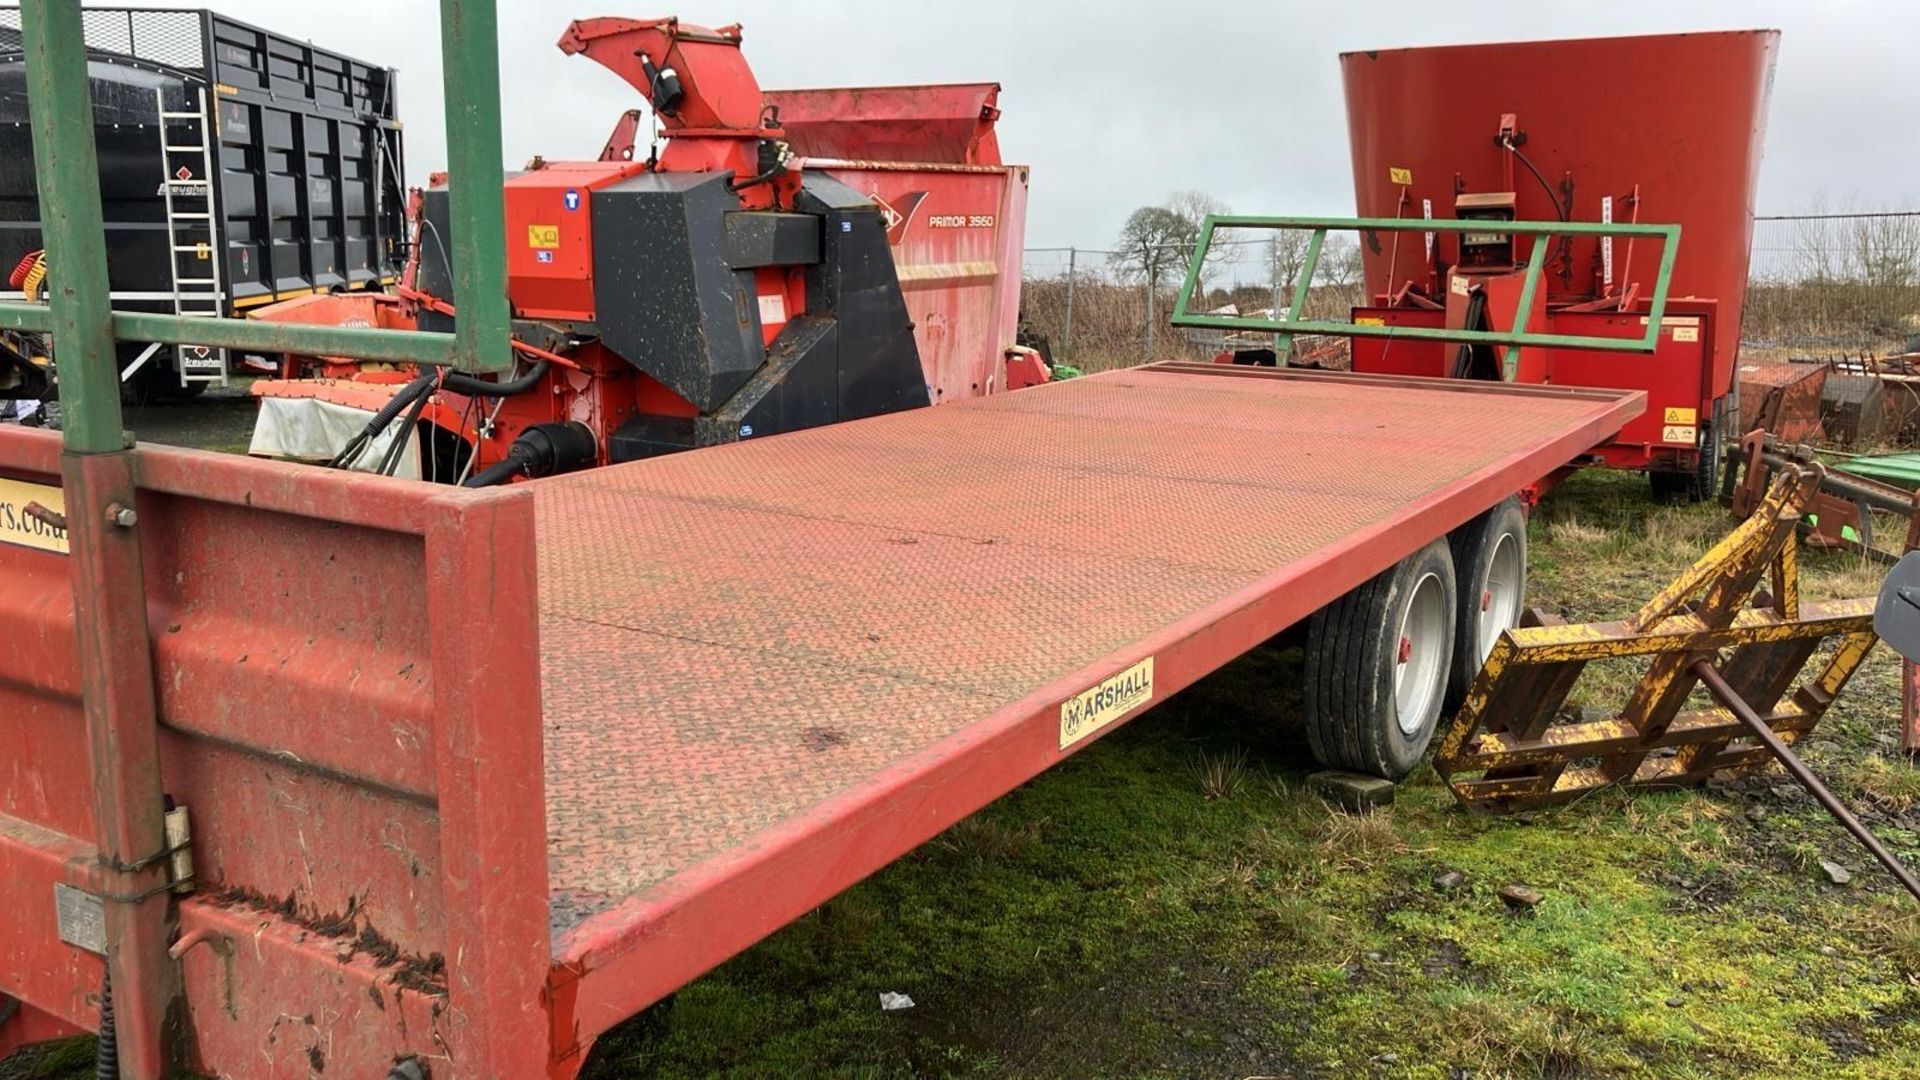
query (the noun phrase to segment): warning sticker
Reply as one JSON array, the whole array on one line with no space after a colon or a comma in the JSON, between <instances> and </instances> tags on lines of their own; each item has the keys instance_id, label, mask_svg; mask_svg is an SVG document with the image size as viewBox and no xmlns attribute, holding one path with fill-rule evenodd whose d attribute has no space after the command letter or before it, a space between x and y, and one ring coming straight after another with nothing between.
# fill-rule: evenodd
<instances>
[{"instance_id":1,"label":"warning sticker","mask_svg":"<svg viewBox=\"0 0 1920 1080\"><path fill-rule=\"evenodd\" d=\"M1668 425L1686 425L1691 426L1697 424L1697 409L1688 407L1667 407L1664 411L1663 422Z\"/></svg>"},{"instance_id":2,"label":"warning sticker","mask_svg":"<svg viewBox=\"0 0 1920 1080\"><path fill-rule=\"evenodd\" d=\"M1663 426L1662 442L1692 445L1697 442L1697 428L1692 425L1670 425Z\"/></svg>"},{"instance_id":3,"label":"warning sticker","mask_svg":"<svg viewBox=\"0 0 1920 1080\"><path fill-rule=\"evenodd\" d=\"M1354 326L1385 326L1385 318L1378 316L1358 316L1353 319Z\"/></svg>"},{"instance_id":4,"label":"warning sticker","mask_svg":"<svg viewBox=\"0 0 1920 1080\"><path fill-rule=\"evenodd\" d=\"M1673 330L1673 339L1677 342L1695 342L1699 341L1700 328L1696 326L1675 326Z\"/></svg>"},{"instance_id":5,"label":"warning sticker","mask_svg":"<svg viewBox=\"0 0 1920 1080\"><path fill-rule=\"evenodd\" d=\"M30 515L26 508L33 503L62 518L65 508L63 491L58 487L28 483L0 478L0 542L64 554L70 552L66 529L46 522L45 517Z\"/></svg>"},{"instance_id":6,"label":"warning sticker","mask_svg":"<svg viewBox=\"0 0 1920 1080\"><path fill-rule=\"evenodd\" d=\"M1400 167L1390 167L1389 171L1391 184L1404 186L1411 185L1413 181L1411 169Z\"/></svg>"},{"instance_id":7,"label":"warning sticker","mask_svg":"<svg viewBox=\"0 0 1920 1080\"><path fill-rule=\"evenodd\" d=\"M528 226L528 247L538 249L554 249L560 247L559 229L557 225L545 224L534 224Z\"/></svg>"},{"instance_id":8,"label":"warning sticker","mask_svg":"<svg viewBox=\"0 0 1920 1080\"><path fill-rule=\"evenodd\" d=\"M1076 696L1063 702L1060 708L1059 747L1064 749L1088 737L1150 701L1153 694L1154 658L1148 657Z\"/></svg>"}]
</instances>

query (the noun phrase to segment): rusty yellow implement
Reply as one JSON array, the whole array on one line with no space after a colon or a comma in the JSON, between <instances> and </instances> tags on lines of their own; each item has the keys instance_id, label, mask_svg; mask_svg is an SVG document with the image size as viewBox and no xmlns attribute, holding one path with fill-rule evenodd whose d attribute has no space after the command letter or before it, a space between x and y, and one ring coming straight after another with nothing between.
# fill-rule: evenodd
<instances>
[{"instance_id":1,"label":"rusty yellow implement","mask_svg":"<svg viewBox=\"0 0 1920 1080\"><path fill-rule=\"evenodd\" d=\"M1756 512L1626 621L1582 624L1547 623L1509 630L1495 645L1436 753L1436 767L1460 802L1472 810L1494 813L1567 802L1604 787L1687 786L1756 769L1778 754L1741 715L1744 711L1776 736L1783 749L1813 729L1874 645L1871 598L1802 605L1798 599L1796 526L1820 482L1819 469L1796 467L1782 471ZM1647 666L1618 711L1608 720L1565 720L1567 696L1590 662L1643 658ZM1803 672L1817 656L1825 659L1804 679Z\"/></svg>"}]
</instances>

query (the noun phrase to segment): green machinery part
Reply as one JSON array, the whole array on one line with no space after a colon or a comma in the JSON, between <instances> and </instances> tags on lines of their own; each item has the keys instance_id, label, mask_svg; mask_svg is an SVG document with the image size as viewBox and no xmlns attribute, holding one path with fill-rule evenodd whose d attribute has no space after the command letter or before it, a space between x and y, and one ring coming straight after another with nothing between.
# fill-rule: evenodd
<instances>
[{"instance_id":1,"label":"green machinery part","mask_svg":"<svg viewBox=\"0 0 1920 1080\"><path fill-rule=\"evenodd\" d=\"M1386 338L1503 346L1506 379L1514 379L1521 349L1528 346L1651 353L1657 347L1680 236L1679 225L1578 222L1483 221L1479 220L1210 215L1204 220L1170 324L1178 327L1278 334L1283 344L1296 334ZM1643 337L1634 339L1529 332L1525 326L1547 259L1530 258L1519 302L1521 325L1509 331L1456 330L1443 328L1358 325L1348 321L1304 319L1302 315L1328 231L1384 232L1487 233L1534 236L1534 251L1544 251L1562 236L1644 237L1660 241L1661 255ZM1263 318L1192 313L1190 304L1217 229L1310 230L1312 234L1285 318Z\"/></svg>"}]
</instances>

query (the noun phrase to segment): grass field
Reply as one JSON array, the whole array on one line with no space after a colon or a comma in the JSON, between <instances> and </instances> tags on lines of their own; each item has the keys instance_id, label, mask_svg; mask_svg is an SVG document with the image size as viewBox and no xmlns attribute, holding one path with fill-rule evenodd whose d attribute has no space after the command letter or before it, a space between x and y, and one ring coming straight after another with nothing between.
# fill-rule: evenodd
<instances>
[{"instance_id":1,"label":"grass field","mask_svg":"<svg viewBox=\"0 0 1920 1080\"><path fill-rule=\"evenodd\" d=\"M601 1041L587 1070L591 1077L793 1076L1488 1077L1904 1077L1920 1073L1920 908L1780 773L1708 792L1595 797L1565 809L1490 821L1461 813L1429 768L1414 775L1391 808L1360 816L1335 810L1302 789L1311 765L1297 721L1298 653L1274 651L1250 657L1154 710L699 981ZM1573 620L1623 616L1727 527L1719 507L1655 507L1640 476L1587 472L1556 493L1534 518L1532 600ZM1807 745L1807 756L1901 855L1920 859L1920 775L1896 752L1897 662L1882 647ZM1847 558L1809 558L1809 594L1863 594L1877 586L1878 573ZM87 1076L84 1046L0 1068L7 1080ZM1510 915L1495 893L1520 882L1546 895L1531 914ZM1831 885L1818 863L1825 857L1854 870L1851 886ZM881 991L910 994L914 1009L883 1014ZM1442 892L1433 879L1453 869L1464 886Z\"/></svg>"}]
</instances>

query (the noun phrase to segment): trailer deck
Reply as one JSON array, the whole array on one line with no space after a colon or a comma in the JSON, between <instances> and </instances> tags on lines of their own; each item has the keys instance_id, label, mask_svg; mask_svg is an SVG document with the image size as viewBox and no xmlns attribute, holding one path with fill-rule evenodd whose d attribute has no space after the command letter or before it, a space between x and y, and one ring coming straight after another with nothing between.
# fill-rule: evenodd
<instances>
[{"instance_id":1,"label":"trailer deck","mask_svg":"<svg viewBox=\"0 0 1920 1080\"><path fill-rule=\"evenodd\" d=\"M1605 438L1638 410L1640 394L1170 364L536 482L550 873L556 962L592 971L621 956L622 975L585 1026L595 1031L654 1000L1098 736L1062 748L1061 703L1152 656L1151 700L1158 700L1252 647Z\"/></svg>"},{"instance_id":2,"label":"trailer deck","mask_svg":"<svg viewBox=\"0 0 1920 1080\"><path fill-rule=\"evenodd\" d=\"M176 904L171 942L197 1069L221 1075L307 1076L311 1055L359 1065L424 1054L437 1076L573 1076L596 1036L1109 731L1607 438L1644 406L1641 393L1179 364L1156 366L485 491L466 491L224 455L141 445L132 455L142 570L116 602L146 611L152 662L112 676L114 693L150 700L156 785L191 814L194 891ZM93 838L130 810L93 786L72 582L100 570L60 543L0 543L0 615L10 629L0 688L0 885L0 990L28 1007L0 1036L0 1053L17 1041L97 1025L101 966L87 895L111 918L155 909L153 863L114 867ZM60 457L54 433L0 428L0 501L17 524L29 499L72 512L105 459ZM170 976L123 954L130 980L114 979L116 1015L133 1015Z\"/></svg>"}]
</instances>

